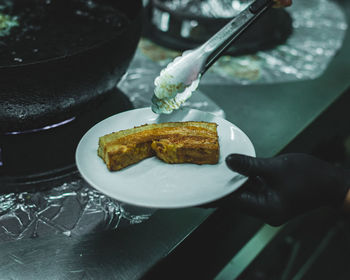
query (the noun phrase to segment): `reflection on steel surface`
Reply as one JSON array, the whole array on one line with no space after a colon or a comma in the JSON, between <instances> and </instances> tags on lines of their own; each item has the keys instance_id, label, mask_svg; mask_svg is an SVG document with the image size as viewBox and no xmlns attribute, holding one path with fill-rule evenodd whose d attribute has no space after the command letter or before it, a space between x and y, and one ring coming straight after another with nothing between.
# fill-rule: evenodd
<instances>
[{"instance_id":1,"label":"reflection on steel surface","mask_svg":"<svg viewBox=\"0 0 350 280\"><path fill-rule=\"evenodd\" d=\"M121 226L140 223L150 217L154 210L139 208L134 208L130 206L124 205L100 193L93 189L77 174L73 180L45 191L15 193L5 194L0 196L0 240L12 240L56 234L63 234L69 236L74 236L110 229L115 229Z\"/></svg>"}]
</instances>

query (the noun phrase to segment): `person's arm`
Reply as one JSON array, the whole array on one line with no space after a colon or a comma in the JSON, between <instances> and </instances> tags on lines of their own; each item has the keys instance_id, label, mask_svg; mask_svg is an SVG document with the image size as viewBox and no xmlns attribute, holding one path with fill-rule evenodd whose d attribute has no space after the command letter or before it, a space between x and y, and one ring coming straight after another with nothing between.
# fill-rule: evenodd
<instances>
[{"instance_id":1,"label":"person's arm","mask_svg":"<svg viewBox=\"0 0 350 280\"><path fill-rule=\"evenodd\" d=\"M280 225L297 216L317 208L326 206L340 209L344 206L346 208L350 206L350 171L345 169L334 166L327 162L306 154L286 154L271 158L257 158L235 154L227 156L226 161L228 167L234 171L249 177L247 183L234 193L220 200L210 204L210 207L233 206L250 215L260 218L265 222L272 225Z\"/></svg>"},{"instance_id":2,"label":"person's arm","mask_svg":"<svg viewBox=\"0 0 350 280\"><path fill-rule=\"evenodd\" d=\"M287 7L292 5L292 0L274 0L275 4L274 3L273 7L278 8Z\"/></svg>"},{"instance_id":3,"label":"person's arm","mask_svg":"<svg viewBox=\"0 0 350 280\"><path fill-rule=\"evenodd\" d=\"M343 208L346 213L350 213L350 190L348 190L348 192L346 194L343 205Z\"/></svg>"}]
</instances>

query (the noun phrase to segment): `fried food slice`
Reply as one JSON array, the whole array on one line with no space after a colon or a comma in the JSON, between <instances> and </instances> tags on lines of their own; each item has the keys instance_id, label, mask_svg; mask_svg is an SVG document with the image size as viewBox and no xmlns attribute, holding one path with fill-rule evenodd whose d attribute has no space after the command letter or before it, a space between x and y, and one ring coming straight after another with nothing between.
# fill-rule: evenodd
<instances>
[{"instance_id":1,"label":"fried food slice","mask_svg":"<svg viewBox=\"0 0 350 280\"><path fill-rule=\"evenodd\" d=\"M192 122L172 122L157 124L148 124L108 134L99 138L99 143L98 154L105 162L109 170L119 170L144 159L155 155L167 163L181 163L214 164L218 162L219 154L219 148L217 130L217 124L206 122Z\"/></svg>"}]
</instances>

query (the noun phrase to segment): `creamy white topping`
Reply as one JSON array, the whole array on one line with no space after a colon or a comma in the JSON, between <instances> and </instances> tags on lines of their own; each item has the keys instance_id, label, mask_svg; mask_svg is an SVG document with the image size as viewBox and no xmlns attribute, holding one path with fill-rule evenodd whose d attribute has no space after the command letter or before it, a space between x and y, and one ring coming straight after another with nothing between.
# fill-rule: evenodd
<instances>
[{"instance_id":1,"label":"creamy white topping","mask_svg":"<svg viewBox=\"0 0 350 280\"><path fill-rule=\"evenodd\" d=\"M170 114L173 110L177 110L178 109L192 96L192 92L196 90L199 84L200 78L200 76L198 79L193 82L190 86L186 87L184 91L182 93L174 94L176 95L172 98L164 98L160 99L155 94L152 98L152 109L154 113L160 114L164 113L165 114Z\"/></svg>"},{"instance_id":2,"label":"creamy white topping","mask_svg":"<svg viewBox=\"0 0 350 280\"><path fill-rule=\"evenodd\" d=\"M155 96L160 99L169 98L174 98L177 94L177 93L185 91L185 87L184 83L176 81L176 80L173 75L163 72L160 76L155 79L155 87L156 85L154 92Z\"/></svg>"}]
</instances>

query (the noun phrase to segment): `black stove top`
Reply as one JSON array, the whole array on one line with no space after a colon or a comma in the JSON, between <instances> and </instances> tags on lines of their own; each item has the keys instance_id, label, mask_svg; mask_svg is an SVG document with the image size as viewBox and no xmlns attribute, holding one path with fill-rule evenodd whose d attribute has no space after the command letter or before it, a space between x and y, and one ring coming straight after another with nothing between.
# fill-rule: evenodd
<instances>
[{"instance_id":1,"label":"black stove top","mask_svg":"<svg viewBox=\"0 0 350 280\"><path fill-rule=\"evenodd\" d=\"M60 180L65 180L72 172L76 172L75 161L75 150L79 141L89 128L100 121L114 114L127 110L132 109L132 105L128 98L117 88L112 91L105 94L104 98L97 101L93 106L86 108L85 112L63 122L46 126L28 131L14 131L6 133L0 136L0 180L1 192L14 191L28 189L35 185L36 189L42 187L44 188L49 186L48 182Z\"/></svg>"}]
</instances>

